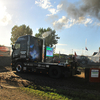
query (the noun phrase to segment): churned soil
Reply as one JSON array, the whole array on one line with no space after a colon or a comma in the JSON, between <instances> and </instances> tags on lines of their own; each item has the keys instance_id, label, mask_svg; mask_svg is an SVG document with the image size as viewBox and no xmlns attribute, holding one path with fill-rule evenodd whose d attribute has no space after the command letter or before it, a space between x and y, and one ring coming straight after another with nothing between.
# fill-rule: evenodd
<instances>
[{"instance_id":1,"label":"churned soil","mask_svg":"<svg viewBox=\"0 0 100 100\"><path fill-rule=\"evenodd\" d=\"M74 77L70 77L66 78L63 77L59 79L56 79L50 78L48 74L36 73L29 72L31 73L26 72L20 73L16 73L16 71L12 71L10 66L1 67L0 65L0 100L15 100L13 99L18 100L41 100L35 97L36 96L29 95L23 91L20 90L19 87L26 87L30 85L34 85L47 86L51 88L58 89L66 90L68 91L79 92L88 93L86 94L90 93L96 95L100 95L100 83L90 83L89 80L85 80L85 78L84 71L82 71L81 75L75 75Z\"/></svg>"},{"instance_id":2,"label":"churned soil","mask_svg":"<svg viewBox=\"0 0 100 100\"><path fill-rule=\"evenodd\" d=\"M34 95L30 94L29 94L24 91L23 92L20 88L19 90L19 87L29 86L28 85L30 82L21 78L19 78L21 77L15 74L14 73L11 69L11 67L7 66L5 67L0 67L0 100L42 100Z\"/></svg>"},{"instance_id":3,"label":"churned soil","mask_svg":"<svg viewBox=\"0 0 100 100\"><path fill-rule=\"evenodd\" d=\"M41 100L39 99L37 98L39 97L36 97L21 90L17 88L7 88L1 87L0 90L0 100Z\"/></svg>"}]
</instances>

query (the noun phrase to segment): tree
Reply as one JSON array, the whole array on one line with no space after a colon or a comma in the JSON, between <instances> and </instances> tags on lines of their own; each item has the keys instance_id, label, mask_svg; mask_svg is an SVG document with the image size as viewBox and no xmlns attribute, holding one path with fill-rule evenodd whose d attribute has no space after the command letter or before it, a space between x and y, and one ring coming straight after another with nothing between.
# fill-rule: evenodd
<instances>
[{"instance_id":1,"label":"tree","mask_svg":"<svg viewBox=\"0 0 100 100\"><path fill-rule=\"evenodd\" d=\"M31 31L33 30L28 27L30 26L22 25L18 27L16 24L12 29L11 36L10 41L11 39L11 45L14 44L15 44L15 42L18 38L19 37L25 35L32 35L33 32Z\"/></svg>"},{"instance_id":2,"label":"tree","mask_svg":"<svg viewBox=\"0 0 100 100\"><path fill-rule=\"evenodd\" d=\"M54 34L56 33L56 31L51 29L51 28L48 27L47 29L40 28L38 31L40 32L38 33L37 34L36 32L35 37L42 37L42 35L44 32L51 31L51 33L47 38L46 36L45 42L46 40L46 45L51 47L55 47L53 46L58 43L58 39L59 39L61 38L57 36L59 35Z\"/></svg>"}]
</instances>

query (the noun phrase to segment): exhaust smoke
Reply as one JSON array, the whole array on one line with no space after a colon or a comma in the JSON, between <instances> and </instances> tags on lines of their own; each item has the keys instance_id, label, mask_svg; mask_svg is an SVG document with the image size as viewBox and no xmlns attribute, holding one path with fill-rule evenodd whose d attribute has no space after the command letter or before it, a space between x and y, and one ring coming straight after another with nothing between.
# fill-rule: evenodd
<instances>
[{"instance_id":1,"label":"exhaust smoke","mask_svg":"<svg viewBox=\"0 0 100 100\"><path fill-rule=\"evenodd\" d=\"M54 21L53 24L54 28L57 29L62 29L62 27L69 28L75 24L85 24L83 25L87 26L87 24L91 24L92 23L92 19L100 20L100 0L81 0L78 2L71 3L65 0L63 0L60 5L62 5L60 9L65 12L66 12L67 15L66 16L62 16L62 18L57 21Z\"/></svg>"}]
</instances>

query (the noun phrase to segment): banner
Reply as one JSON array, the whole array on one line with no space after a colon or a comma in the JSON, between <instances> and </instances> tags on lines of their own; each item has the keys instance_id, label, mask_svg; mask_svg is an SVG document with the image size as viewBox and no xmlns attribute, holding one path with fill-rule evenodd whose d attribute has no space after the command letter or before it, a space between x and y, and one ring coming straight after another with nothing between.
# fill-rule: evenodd
<instances>
[{"instance_id":1,"label":"banner","mask_svg":"<svg viewBox=\"0 0 100 100\"><path fill-rule=\"evenodd\" d=\"M10 49L12 48L4 46L0 46L0 56L10 56L10 52L11 50Z\"/></svg>"}]
</instances>

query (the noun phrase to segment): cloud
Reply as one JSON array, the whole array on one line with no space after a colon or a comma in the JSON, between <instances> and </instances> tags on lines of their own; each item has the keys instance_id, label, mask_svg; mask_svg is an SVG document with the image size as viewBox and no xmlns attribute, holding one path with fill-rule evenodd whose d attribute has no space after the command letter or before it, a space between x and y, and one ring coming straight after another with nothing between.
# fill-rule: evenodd
<instances>
[{"instance_id":1,"label":"cloud","mask_svg":"<svg viewBox=\"0 0 100 100\"><path fill-rule=\"evenodd\" d=\"M61 10L62 4L57 5L57 9L53 8L53 5L50 4L52 3L48 0L36 0L35 3L36 4L44 9L49 9L47 10L51 13L46 15L47 16L52 16L56 14Z\"/></svg>"},{"instance_id":2,"label":"cloud","mask_svg":"<svg viewBox=\"0 0 100 100\"><path fill-rule=\"evenodd\" d=\"M59 53L60 52L62 54L68 54L69 51L65 49L60 48L56 48L55 53Z\"/></svg>"},{"instance_id":3,"label":"cloud","mask_svg":"<svg viewBox=\"0 0 100 100\"><path fill-rule=\"evenodd\" d=\"M61 10L62 4L58 4L60 5L57 5L57 9L53 8L49 8L48 11L52 14L48 14L45 16L52 16L56 14Z\"/></svg>"},{"instance_id":4,"label":"cloud","mask_svg":"<svg viewBox=\"0 0 100 100\"><path fill-rule=\"evenodd\" d=\"M87 25L92 23L92 19L89 18L79 17L77 20L72 18L68 19L66 16L62 16L62 18L57 21L54 21L53 24L54 28L58 30L58 29L62 29L64 27L65 28L69 28L76 24L79 25L80 24L84 24L86 27Z\"/></svg>"},{"instance_id":5,"label":"cloud","mask_svg":"<svg viewBox=\"0 0 100 100\"><path fill-rule=\"evenodd\" d=\"M57 14L58 11L60 11L53 8L51 8L47 10L52 14L48 14L45 16L51 16L55 14Z\"/></svg>"},{"instance_id":6,"label":"cloud","mask_svg":"<svg viewBox=\"0 0 100 100\"><path fill-rule=\"evenodd\" d=\"M61 16L63 17L57 21L53 22L53 25L55 29L62 29L63 26L67 24L68 20L65 16Z\"/></svg>"},{"instance_id":7,"label":"cloud","mask_svg":"<svg viewBox=\"0 0 100 100\"><path fill-rule=\"evenodd\" d=\"M51 7L52 6L50 2L48 1L50 0L36 0L35 3L36 4L44 9L47 9Z\"/></svg>"},{"instance_id":8,"label":"cloud","mask_svg":"<svg viewBox=\"0 0 100 100\"><path fill-rule=\"evenodd\" d=\"M100 26L100 23L96 22L95 21L94 25L99 26Z\"/></svg>"},{"instance_id":9,"label":"cloud","mask_svg":"<svg viewBox=\"0 0 100 100\"><path fill-rule=\"evenodd\" d=\"M58 10L57 10L53 8L52 8L47 11L51 12L51 14L47 14L46 16L51 17L55 15L56 13L57 15Z\"/></svg>"},{"instance_id":10,"label":"cloud","mask_svg":"<svg viewBox=\"0 0 100 100\"><path fill-rule=\"evenodd\" d=\"M36 28L37 32L39 29L40 28Z\"/></svg>"},{"instance_id":11,"label":"cloud","mask_svg":"<svg viewBox=\"0 0 100 100\"><path fill-rule=\"evenodd\" d=\"M100 26L100 23L97 23L98 26Z\"/></svg>"},{"instance_id":12,"label":"cloud","mask_svg":"<svg viewBox=\"0 0 100 100\"><path fill-rule=\"evenodd\" d=\"M0 3L0 25L3 25L4 26L8 24L9 22L10 20L11 22L11 16L7 11L6 13L6 9L7 9L5 5L4 7L2 3Z\"/></svg>"},{"instance_id":13,"label":"cloud","mask_svg":"<svg viewBox=\"0 0 100 100\"><path fill-rule=\"evenodd\" d=\"M60 10L62 8L63 4L59 4L58 6L57 4L57 9Z\"/></svg>"},{"instance_id":14,"label":"cloud","mask_svg":"<svg viewBox=\"0 0 100 100\"><path fill-rule=\"evenodd\" d=\"M73 26L73 25L77 25L84 24L86 26L90 25L91 24L92 24L94 19L100 20L100 0L81 0L73 3L69 2L66 0L61 0L61 3L59 4L55 7L53 7L53 6L50 1L51 0L36 0L35 3L36 4L41 7L48 10L50 13L46 15L48 17L49 21L51 21L55 29L69 28ZM60 12L61 11L65 12L66 16L64 15L63 14L62 18L58 19L59 17L58 13ZM100 26L99 22L97 25L95 22L95 25Z\"/></svg>"}]
</instances>

